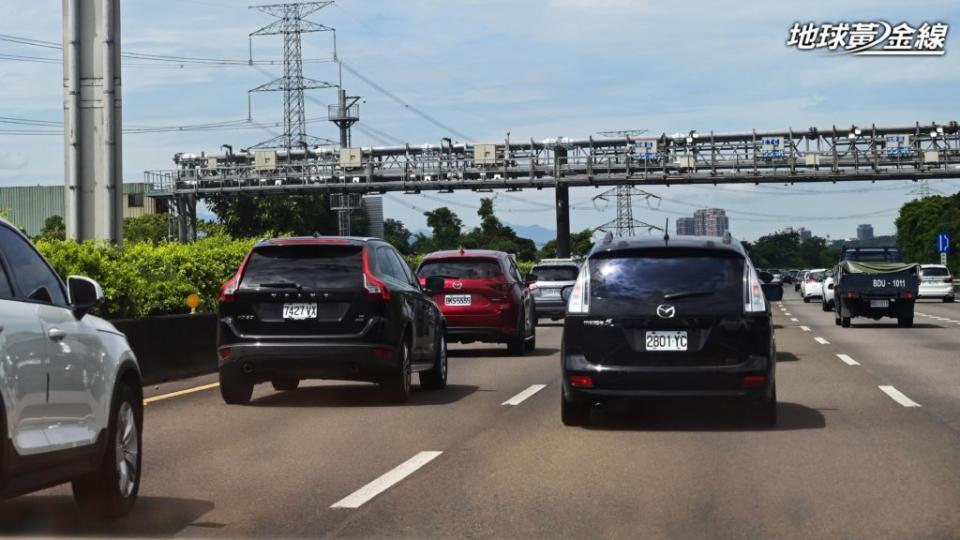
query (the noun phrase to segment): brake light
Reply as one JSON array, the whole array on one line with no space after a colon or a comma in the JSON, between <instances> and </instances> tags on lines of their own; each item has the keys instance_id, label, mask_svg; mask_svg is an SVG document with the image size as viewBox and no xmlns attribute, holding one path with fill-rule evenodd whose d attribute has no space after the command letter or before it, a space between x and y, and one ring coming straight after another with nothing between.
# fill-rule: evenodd
<instances>
[{"instance_id":1,"label":"brake light","mask_svg":"<svg viewBox=\"0 0 960 540\"><path fill-rule=\"evenodd\" d=\"M381 301L385 302L390 300L390 294L389 290L383 282L375 277L371 270L369 262L369 250L365 246L362 253L362 266L364 286L368 293L368 299L371 301Z\"/></svg>"},{"instance_id":2,"label":"brake light","mask_svg":"<svg viewBox=\"0 0 960 540\"><path fill-rule=\"evenodd\" d=\"M218 353L221 360L226 360L230 357L232 353L232 349L229 347L225 347L220 349L219 349Z\"/></svg>"},{"instance_id":3,"label":"brake light","mask_svg":"<svg viewBox=\"0 0 960 540\"><path fill-rule=\"evenodd\" d=\"M490 285L491 288L498 291L507 291L511 289L514 284L511 282L505 282L503 283L495 283Z\"/></svg>"},{"instance_id":4,"label":"brake light","mask_svg":"<svg viewBox=\"0 0 960 540\"><path fill-rule=\"evenodd\" d=\"M843 296L846 298L859 298L859 293L855 291L849 291Z\"/></svg>"},{"instance_id":5,"label":"brake light","mask_svg":"<svg viewBox=\"0 0 960 540\"><path fill-rule=\"evenodd\" d=\"M239 287L240 281L244 271L252 252L252 250L247 253L235 275L221 286L219 302L222 303L230 303L234 302L236 292Z\"/></svg>"},{"instance_id":6,"label":"brake light","mask_svg":"<svg viewBox=\"0 0 960 540\"><path fill-rule=\"evenodd\" d=\"M913 293L909 291L904 291L900 293L899 297L902 298L906 299L910 299L914 297Z\"/></svg>"},{"instance_id":7,"label":"brake light","mask_svg":"<svg viewBox=\"0 0 960 540\"><path fill-rule=\"evenodd\" d=\"M372 353L375 358L382 360L386 360L390 359L393 355L393 351L391 349L382 347L375 347L372 349Z\"/></svg>"},{"instance_id":8,"label":"brake light","mask_svg":"<svg viewBox=\"0 0 960 540\"><path fill-rule=\"evenodd\" d=\"M767 378L763 375L748 375L743 377L742 382L742 388L757 388L763 386Z\"/></svg>"},{"instance_id":9,"label":"brake light","mask_svg":"<svg viewBox=\"0 0 960 540\"><path fill-rule=\"evenodd\" d=\"M944 279L944 283L953 283L953 279L952 277L948 277Z\"/></svg>"},{"instance_id":10,"label":"brake light","mask_svg":"<svg viewBox=\"0 0 960 540\"><path fill-rule=\"evenodd\" d=\"M815 281L815 280L811 278L807 278L806 283L814 283Z\"/></svg>"},{"instance_id":11,"label":"brake light","mask_svg":"<svg viewBox=\"0 0 960 540\"><path fill-rule=\"evenodd\" d=\"M569 378L570 385L574 387L585 388L593 388L594 384L593 385L592 377L588 375L571 375Z\"/></svg>"}]
</instances>

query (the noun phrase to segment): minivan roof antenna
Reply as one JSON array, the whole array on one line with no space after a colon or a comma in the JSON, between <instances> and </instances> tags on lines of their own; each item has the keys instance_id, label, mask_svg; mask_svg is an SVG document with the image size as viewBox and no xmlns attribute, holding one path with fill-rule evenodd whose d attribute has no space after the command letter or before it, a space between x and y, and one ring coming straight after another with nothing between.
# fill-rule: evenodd
<instances>
[{"instance_id":1,"label":"minivan roof antenna","mask_svg":"<svg viewBox=\"0 0 960 540\"><path fill-rule=\"evenodd\" d=\"M668 242L670 238L669 233L669 218L666 218L664 230L664 234L663 238L665 243L667 243Z\"/></svg>"}]
</instances>

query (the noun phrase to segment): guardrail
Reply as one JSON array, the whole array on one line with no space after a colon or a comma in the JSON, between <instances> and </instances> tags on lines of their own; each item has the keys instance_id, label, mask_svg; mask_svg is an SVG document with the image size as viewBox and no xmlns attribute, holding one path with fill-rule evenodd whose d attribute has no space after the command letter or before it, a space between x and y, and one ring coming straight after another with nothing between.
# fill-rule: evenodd
<instances>
[{"instance_id":1,"label":"guardrail","mask_svg":"<svg viewBox=\"0 0 960 540\"><path fill-rule=\"evenodd\" d=\"M153 384L171 380L191 377L214 372L218 369L216 349L216 335L217 315L211 314L177 315L153 317L145 319L125 319L112 321L118 330L126 334L132 350L137 357L142 372L144 384Z\"/></svg>"}]
</instances>

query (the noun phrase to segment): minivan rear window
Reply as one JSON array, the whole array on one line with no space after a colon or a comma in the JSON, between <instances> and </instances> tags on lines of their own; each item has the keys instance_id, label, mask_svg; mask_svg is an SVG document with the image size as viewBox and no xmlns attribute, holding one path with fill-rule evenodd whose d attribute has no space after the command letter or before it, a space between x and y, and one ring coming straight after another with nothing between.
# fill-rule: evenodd
<instances>
[{"instance_id":1,"label":"minivan rear window","mask_svg":"<svg viewBox=\"0 0 960 540\"><path fill-rule=\"evenodd\" d=\"M589 266L590 276L590 295L592 300L624 302L647 304L674 303L691 303L725 309L742 308L744 259L734 253L716 252L706 253L702 250L648 250L632 253L591 259Z\"/></svg>"},{"instance_id":2,"label":"minivan rear window","mask_svg":"<svg viewBox=\"0 0 960 540\"><path fill-rule=\"evenodd\" d=\"M283 246L266 246L254 249L248 261L241 282L241 287L276 286L294 285L310 289L362 288L363 284L362 269L362 246L324 245L285 245Z\"/></svg>"},{"instance_id":3,"label":"minivan rear window","mask_svg":"<svg viewBox=\"0 0 960 540\"><path fill-rule=\"evenodd\" d=\"M533 268L531 273L536 275L538 280L543 281L576 281L579 269L575 266L542 266Z\"/></svg>"},{"instance_id":4,"label":"minivan rear window","mask_svg":"<svg viewBox=\"0 0 960 540\"><path fill-rule=\"evenodd\" d=\"M487 258L458 258L456 259L432 259L423 262L418 270L418 276L423 278L436 277L443 277L451 279L484 279L498 277L503 275L498 260Z\"/></svg>"}]
</instances>

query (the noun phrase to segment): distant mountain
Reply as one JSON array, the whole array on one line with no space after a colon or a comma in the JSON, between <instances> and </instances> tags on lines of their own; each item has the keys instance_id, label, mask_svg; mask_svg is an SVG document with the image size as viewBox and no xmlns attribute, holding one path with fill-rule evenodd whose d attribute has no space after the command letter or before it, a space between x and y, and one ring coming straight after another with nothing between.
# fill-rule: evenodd
<instances>
[{"instance_id":1,"label":"distant mountain","mask_svg":"<svg viewBox=\"0 0 960 540\"><path fill-rule=\"evenodd\" d=\"M528 238L534 241L538 248L542 248L547 242L556 238L556 230L549 229L536 225L525 226L508 223L504 224L511 227L516 232L519 237Z\"/></svg>"}]
</instances>

